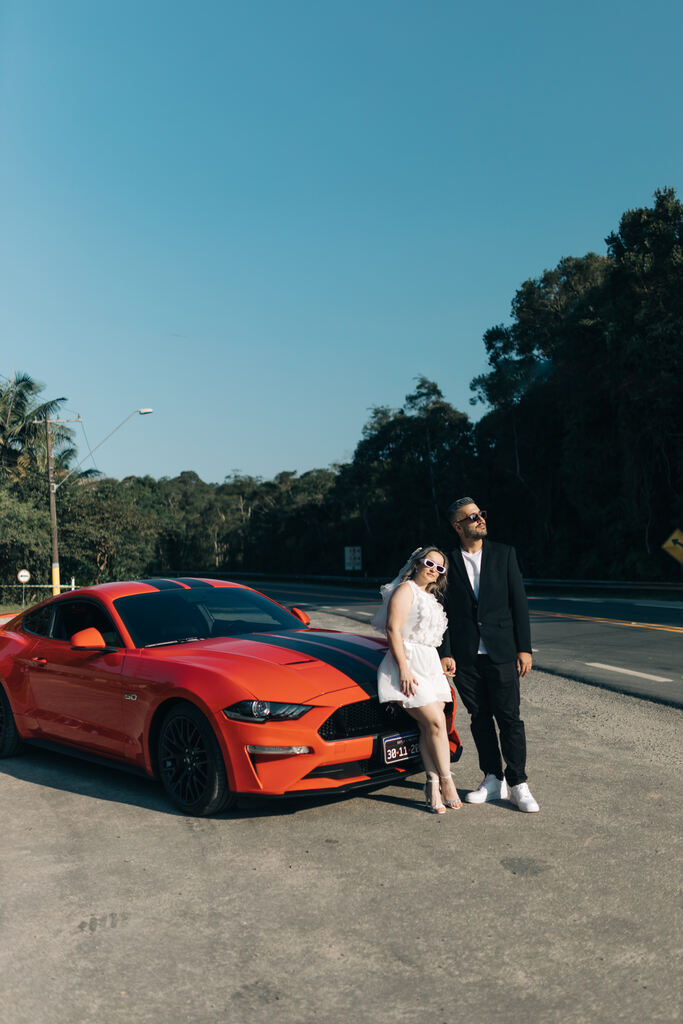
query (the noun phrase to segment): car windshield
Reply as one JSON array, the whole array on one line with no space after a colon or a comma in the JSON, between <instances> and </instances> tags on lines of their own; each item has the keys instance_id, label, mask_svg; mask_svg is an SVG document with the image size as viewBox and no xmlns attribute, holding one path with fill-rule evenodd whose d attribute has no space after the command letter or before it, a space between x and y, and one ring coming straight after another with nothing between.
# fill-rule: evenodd
<instances>
[{"instance_id":1,"label":"car windshield","mask_svg":"<svg viewBox=\"0 0 683 1024\"><path fill-rule=\"evenodd\" d=\"M302 623L287 611L261 595L239 587L207 587L182 590L166 590L133 595L117 599L113 602L136 647L162 646L216 637L225 637L264 631L302 629Z\"/></svg>"}]
</instances>

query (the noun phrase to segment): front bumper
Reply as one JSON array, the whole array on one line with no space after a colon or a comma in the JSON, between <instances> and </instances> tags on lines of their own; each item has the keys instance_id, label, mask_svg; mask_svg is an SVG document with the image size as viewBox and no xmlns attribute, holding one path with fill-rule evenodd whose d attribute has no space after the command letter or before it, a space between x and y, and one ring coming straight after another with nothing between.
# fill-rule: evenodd
<instances>
[{"instance_id":1,"label":"front bumper","mask_svg":"<svg viewBox=\"0 0 683 1024\"><path fill-rule=\"evenodd\" d=\"M421 758L415 757L390 766L383 762L381 737L401 732L417 731L416 725L399 722L362 734L333 739L324 739L319 730L330 736L330 728L325 726L341 706L356 708L368 702L358 701L358 690L354 688L334 695L335 704L313 706L300 720L279 722L271 721L261 724L229 720L219 712L220 738L228 771L230 786L234 792L253 795L287 796L319 794L323 792L342 793L355 789L387 784L422 770ZM453 728L451 715L449 722L452 760L457 760L461 749L459 737ZM307 753L268 753L258 752L258 748L303 748Z\"/></svg>"}]
</instances>

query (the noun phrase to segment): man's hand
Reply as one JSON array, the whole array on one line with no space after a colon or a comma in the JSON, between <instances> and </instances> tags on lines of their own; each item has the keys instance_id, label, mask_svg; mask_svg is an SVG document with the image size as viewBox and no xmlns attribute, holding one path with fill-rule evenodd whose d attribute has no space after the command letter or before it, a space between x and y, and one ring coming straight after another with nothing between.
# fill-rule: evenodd
<instances>
[{"instance_id":1,"label":"man's hand","mask_svg":"<svg viewBox=\"0 0 683 1024\"><path fill-rule=\"evenodd\" d=\"M532 666L532 655L527 652L518 652L517 661L517 668L520 678L523 678L530 670Z\"/></svg>"},{"instance_id":2,"label":"man's hand","mask_svg":"<svg viewBox=\"0 0 683 1024\"><path fill-rule=\"evenodd\" d=\"M441 662L443 670L444 675L451 677L455 675L456 669L456 665L455 660L451 657L445 657L441 658Z\"/></svg>"}]
</instances>

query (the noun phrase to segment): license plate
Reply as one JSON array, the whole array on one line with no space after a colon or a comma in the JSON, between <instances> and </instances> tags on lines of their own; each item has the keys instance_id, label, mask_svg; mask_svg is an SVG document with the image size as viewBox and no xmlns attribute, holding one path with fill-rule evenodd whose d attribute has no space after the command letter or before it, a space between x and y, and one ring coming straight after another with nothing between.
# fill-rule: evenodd
<instances>
[{"instance_id":1,"label":"license plate","mask_svg":"<svg viewBox=\"0 0 683 1024\"><path fill-rule=\"evenodd\" d=\"M419 733L410 733L408 734L398 734L382 738L384 762L389 765L393 765L410 759L419 756L420 752L419 747Z\"/></svg>"}]
</instances>

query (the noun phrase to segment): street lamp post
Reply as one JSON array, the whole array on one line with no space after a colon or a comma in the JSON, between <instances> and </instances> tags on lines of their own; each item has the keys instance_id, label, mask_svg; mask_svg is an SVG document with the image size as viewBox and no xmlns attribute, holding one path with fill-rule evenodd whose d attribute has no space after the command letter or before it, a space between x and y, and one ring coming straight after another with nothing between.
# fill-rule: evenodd
<instances>
[{"instance_id":1,"label":"street lamp post","mask_svg":"<svg viewBox=\"0 0 683 1024\"><path fill-rule=\"evenodd\" d=\"M53 595L60 593L60 580L57 525L55 492L53 459L51 439L49 413L46 412L45 418L47 453L47 467L49 491L49 501L51 524L51 536L52 554L51 569L52 591Z\"/></svg>"},{"instance_id":2,"label":"street lamp post","mask_svg":"<svg viewBox=\"0 0 683 1024\"><path fill-rule=\"evenodd\" d=\"M100 442L61 480L57 483L54 482L54 474L49 414L45 416L47 446L47 463L50 505L52 553L51 575L53 595L57 595L61 592L56 508L56 491L72 474L78 470L83 463L135 414L148 415L154 413L152 408L141 408L134 410L127 416Z\"/></svg>"}]
</instances>

